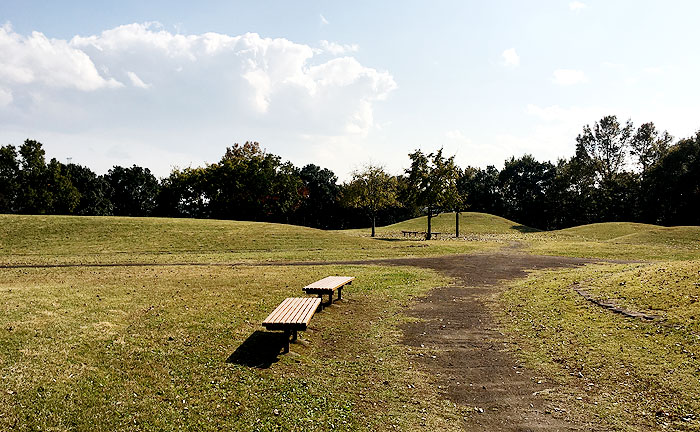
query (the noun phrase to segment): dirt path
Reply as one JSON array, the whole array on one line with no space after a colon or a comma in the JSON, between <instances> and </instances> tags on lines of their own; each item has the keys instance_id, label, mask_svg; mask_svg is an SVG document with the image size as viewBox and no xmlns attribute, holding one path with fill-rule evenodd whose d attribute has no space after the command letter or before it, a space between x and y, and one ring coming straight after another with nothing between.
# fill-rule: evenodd
<instances>
[{"instance_id":1,"label":"dirt path","mask_svg":"<svg viewBox=\"0 0 700 432\"><path fill-rule=\"evenodd\" d=\"M532 393L553 387L546 380L521 366L507 350L505 337L498 331L488 306L504 288L503 281L524 277L529 269L574 267L592 261L572 258L537 256L514 252L499 253L447 257L385 260L386 264L414 266L433 269L455 278L458 282L453 285L434 289L407 312L421 321L404 325L404 343L412 347L434 348L438 353L434 359L430 356L416 357L418 364L425 370L438 377L447 398L457 403L476 408L475 415L466 421L463 429L491 431L592 430L595 426L567 421L563 414L546 412L545 399Z\"/></svg>"}]
</instances>

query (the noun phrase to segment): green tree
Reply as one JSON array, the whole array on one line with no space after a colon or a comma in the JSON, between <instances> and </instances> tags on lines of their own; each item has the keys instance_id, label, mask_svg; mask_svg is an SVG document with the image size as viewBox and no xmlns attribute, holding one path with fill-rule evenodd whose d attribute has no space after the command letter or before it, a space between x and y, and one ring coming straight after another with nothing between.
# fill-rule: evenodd
<instances>
[{"instance_id":1,"label":"green tree","mask_svg":"<svg viewBox=\"0 0 700 432\"><path fill-rule=\"evenodd\" d=\"M27 139L19 148L20 160L20 165L19 186L17 200L18 211L22 213L35 214L43 214L48 213L51 206L52 196L50 191L46 186L46 168L45 153L40 142Z\"/></svg>"},{"instance_id":2,"label":"green tree","mask_svg":"<svg viewBox=\"0 0 700 432\"><path fill-rule=\"evenodd\" d=\"M348 206L356 208L364 209L370 218L372 223L371 236L375 238L376 216L379 211L398 204L396 199L397 195L397 185L396 178L390 175L380 166L368 164L361 170L357 170L352 173L352 180L345 186L343 199Z\"/></svg>"},{"instance_id":3,"label":"green tree","mask_svg":"<svg viewBox=\"0 0 700 432\"><path fill-rule=\"evenodd\" d=\"M500 189L502 193L505 207L504 216L529 226L545 229L549 227L550 217L547 199L555 174L555 167L549 162L540 163L530 155L525 155L518 159L512 157L506 161L499 175Z\"/></svg>"},{"instance_id":4,"label":"green tree","mask_svg":"<svg viewBox=\"0 0 700 432\"><path fill-rule=\"evenodd\" d=\"M427 214L427 229L426 238L431 240L431 226L432 216L441 209L448 209L452 210L458 207L460 200L460 195L456 185L459 177L459 171L454 162L454 156L444 159L441 148L435 153L425 154L419 150L409 154L411 161L411 168L407 170L408 180L414 195L414 200L417 205L426 210Z\"/></svg>"},{"instance_id":5,"label":"green tree","mask_svg":"<svg viewBox=\"0 0 700 432\"><path fill-rule=\"evenodd\" d=\"M17 151L15 147L10 145L0 147L0 213L14 213L16 210L16 203L19 186L19 164Z\"/></svg>"},{"instance_id":6,"label":"green tree","mask_svg":"<svg viewBox=\"0 0 700 432\"><path fill-rule=\"evenodd\" d=\"M117 165L109 170L105 177L110 186L112 192L110 201L112 202L114 214L121 216L150 216L154 211L159 188L159 182L151 173L149 169L134 165L128 169Z\"/></svg>"},{"instance_id":7,"label":"green tree","mask_svg":"<svg viewBox=\"0 0 700 432\"><path fill-rule=\"evenodd\" d=\"M50 197L47 213L56 214L73 214L74 211L80 200L81 196L79 192L65 172L65 166L59 162L53 157L45 169L45 182L46 188Z\"/></svg>"},{"instance_id":8,"label":"green tree","mask_svg":"<svg viewBox=\"0 0 700 432\"><path fill-rule=\"evenodd\" d=\"M614 176L618 174L624 165L626 153L630 145L634 128L632 123L629 119L624 126L619 123L616 116L611 115L603 118L598 122L594 123L593 128L589 125L584 126L583 131L576 139L577 143L577 154L584 160L591 164L598 176L597 180L601 182L612 180Z\"/></svg>"},{"instance_id":9,"label":"green tree","mask_svg":"<svg viewBox=\"0 0 700 432\"><path fill-rule=\"evenodd\" d=\"M337 184L337 178L333 172L327 169L323 169L316 165L312 164L308 164L301 169L299 173L303 185L301 190L302 202L296 212L296 219L303 225L326 229L330 228L334 225L337 214L338 203L340 190Z\"/></svg>"},{"instance_id":10,"label":"green tree","mask_svg":"<svg viewBox=\"0 0 700 432\"><path fill-rule=\"evenodd\" d=\"M636 157L638 164L642 167L642 175L655 163L659 161L662 157L666 155L674 138L666 131L660 133L656 128L653 122L649 122L640 126L632 138L630 143L632 155Z\"/></svg>"},{"instance_id":11,"label":"green tree","mask_svg":"<svg viewBox=\"0 0 700 432\"><path fill-rule=\"evenodd\" d=\"M162 216L173 217L187 217L202 218L210 216L208 178L210 174L209 167L204 168L200 167L194 168L189 167L182 170L175 169L171 172L170 176L162 180L157 200L158 214Z\"/></svg>"},{"instance_id":12,"label":"green tree","mask_svg":"<svg viewBox=\"0 0 700 432\"><path fill-rule=\"evenodd\" d=\"M463 170L457 181L457 187L459 192L462 197L467 197L466 208L471 211L482 212L493 214L501 214L503 210L503 201L499 184L499 171L491 165L484 169L469 167Z\"/></svg>"},{"instance_id":13,"label":"green tree","mask_svg":"<svg viewBox=\"0 0 700 432\"><path fill-rule=\"evenodd\" d=\"M111 199L112 191L105 177L96 175L90 168L76 164L69 164L64 167L65 175L69 178L72 185L76 188L80 195L79 201L73 212L74 214L83 215L113 215L113 209Z\"/></svg>"},{"instance_id":14,"label":"green tree","mask_svg":"<svg viewBox=\"0 0 700 432\"><path fill-rule=\"evenodd\" d=\"M658 162L651 166L644 178L643 183L644 211L648 221L668 225L700 225L700 131L693 137L681 140L676 144L671 146L669 150Z\"/></svg>"},{"instance_id":15,"label":"green tree","mask_svg":"<svg viewBox=\"0 0 700 432\"><path fill-rule=\"evenodd\" d=\"M289 162L282 163L280 157L263 151L258 142L247 142L242 145L237 144L227 149L221 161L208 167L207 178L207 194L210 200L211 214L215 217L230 219L288 222L291 216L300 204L302 184L297 168Z\"/></svg>"}]
</instances>

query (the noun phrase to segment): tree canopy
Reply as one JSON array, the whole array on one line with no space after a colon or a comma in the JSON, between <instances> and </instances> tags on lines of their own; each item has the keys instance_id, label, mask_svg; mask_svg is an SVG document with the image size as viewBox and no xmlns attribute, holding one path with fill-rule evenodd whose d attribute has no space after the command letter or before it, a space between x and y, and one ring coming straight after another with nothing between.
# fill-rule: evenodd
<instances>
[{"instance_id":1,"label":"tree canopy","mask_svg":"<svg viewBox=\"0 0 700 432\"><path fill-rule=\"evenodd\" d=\"M29 139L17 147L9 144L0 147L0 213L192 217L247 220L292 223L327 229L361 227L369 218L373 227L421 215L428 215L428 233L432 216L441 211L480 211L502 216L536 228L551 229L604 221L633 221L667 225L700 223L700 133L677 141L666 131L659 130L654 123L648 122L635 129L630 119L621 124L612 114L582 128L582 132L575 138L576 152L569 158L551 162L539 162L531 155L508 158L500 170L494 166L459 168L453 156L445 157L442 149L429 154L419 149L409 154L410 166L402 175L393 176L380 166L370 164L354 172L350 181L341 184L332 171L312 163L300 168L276 155L266 152L257 142L249 141L226 148L220 161L205 166L173 169L167 178L158 179L145 166L114 167L102 175L95 174L89 167L47 159L42 143Z\"/></svg>"}]
</instances>

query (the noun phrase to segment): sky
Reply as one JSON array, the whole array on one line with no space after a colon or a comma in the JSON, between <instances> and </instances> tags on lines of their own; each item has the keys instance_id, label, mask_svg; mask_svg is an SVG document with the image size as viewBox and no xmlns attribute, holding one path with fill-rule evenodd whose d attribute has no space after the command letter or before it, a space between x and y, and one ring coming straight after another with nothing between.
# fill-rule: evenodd
<instances>
[{"instance_id":1,"label":"sky","mask_svg":"<svg viewBox=\"0 0 700 432\"><path fill-rule=\"evenodd\" d=\"M390 173L399 174L409 166L408 154L419 148L427 153L443 148L462 167L502 166L505 159L530 154L542 161L572 157L576 138L584 126L611 114L639 125L650 121L680 139L700 130L700 54L699 1L443 1L259 1L65 1L3 0L0 4L0 144L20 145L26 138L42 141L48 157L85 165L101 175L115 165L148 167L158 177L167 177L172 170L218 162L227 146L251 140L299 167L312 163L331 170L343 181L368 163L383 165Z\"/></svg>"}]
</instances>

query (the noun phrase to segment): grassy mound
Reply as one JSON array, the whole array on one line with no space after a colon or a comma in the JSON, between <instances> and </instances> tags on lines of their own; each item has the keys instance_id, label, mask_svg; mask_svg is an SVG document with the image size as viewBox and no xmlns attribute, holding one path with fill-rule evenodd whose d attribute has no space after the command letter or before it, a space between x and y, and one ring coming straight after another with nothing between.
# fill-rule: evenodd
<instances>
[{"instance_id":1,"label":"grassy mound","mask_svg":"<svg viewBox=\"0 0 700 432\"><path fill-rule=\"evenodd\" d=\"M464 212L460 214L460 235L463 236L473 234L505 234L535 232L539 230L522 225L501 217L489 214L476 212ZM427 216L424 216L377 228L378 235L385 236L397 235L402 236L401 231L416 231L423 232L427 230ZM443 213L433 217L431 223L433 232L455 235L455 213ZM350 232L359 233L370 233L369 228L360 230L349 230Z\"/></svg>"},{"instance_id":2,"label":"grassy mound","mask_svg":"<svg viewBox=\"0 0 700 432\"><path fill-rule=\"evenodd\" d=\"M338 260L380 258L395 256L438 255L452 253L464 253L486 246L477 244L434 242L418 246L411 242L388 243L358 236L291 225L255 222L195 219L101 217L0 215L0 264L143 263L199 263L283 260Z\"/></svg>"},{"instance_id":3,"label":"grassy mound","mask_svg":"<svg viewBox=\"0 0 700 432\"><path fill-rule=\"evenodd\" d=\"M656 227L655 225L642 224L638 223L620 222L610 222L606 223L598 223L583 225L555 231L557 233L581 237L594 240L603 241L611 240L628 235L646 231Z\"/></svg>"},{"instance_id":4,"label":"grassy mound","mask_svg":"<svg viewBox=\"0 0 700 432\"><path fill-rule=\"evenodd\" d=\"M528 237L530 251L537 254L558 255L615 259L645 259L649 260L690 259L700 258L700 227L690 226L666 227L636 223L614 222L584 225L556 231L542 232Z\"/></svg>"},{"instance_id":5,"label":"grassy mound","mask_svg":"<svg viewBox=\"0 0 700 432\"><path fill-rule=\"evenodd\" d=\"M700 227L695 226L662 227L654 226L647 230L638 232L616 239L619 243L636 244L662 245L674 247L700 247Z\"/></svg>"}]
</instances>

